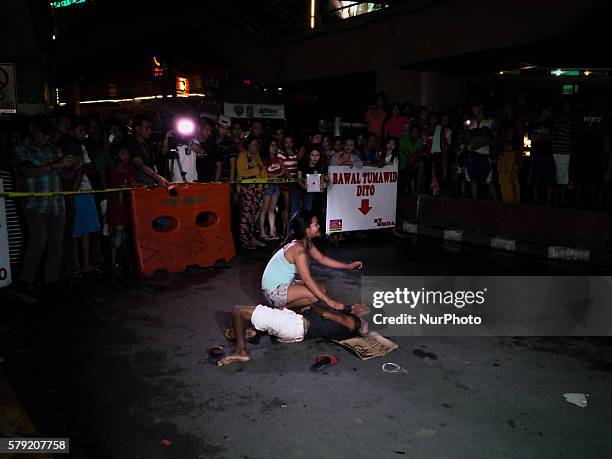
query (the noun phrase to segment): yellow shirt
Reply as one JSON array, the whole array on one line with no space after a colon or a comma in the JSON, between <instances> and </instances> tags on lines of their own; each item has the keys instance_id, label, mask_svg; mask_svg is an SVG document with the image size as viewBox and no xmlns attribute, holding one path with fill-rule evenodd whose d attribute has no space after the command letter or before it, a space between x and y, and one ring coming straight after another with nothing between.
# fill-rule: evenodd
<instances>
[{"instance_id":1,"label":"yellow shirt","mask_svg":"<svg viewBox=\"0 0 612 459\"><path fill-rule=\"evenodd\" d=\"M241 151L238 156L236 161L237 173L237 179L241 180L243 179L254 178L263 179L267 178L267 169L260 157L259 154L251 155L251 167L249 167L249 163L248 156L246 151ZM240 190L240 184L237 187L238 193Z\"/></svg>"}]
</instances>

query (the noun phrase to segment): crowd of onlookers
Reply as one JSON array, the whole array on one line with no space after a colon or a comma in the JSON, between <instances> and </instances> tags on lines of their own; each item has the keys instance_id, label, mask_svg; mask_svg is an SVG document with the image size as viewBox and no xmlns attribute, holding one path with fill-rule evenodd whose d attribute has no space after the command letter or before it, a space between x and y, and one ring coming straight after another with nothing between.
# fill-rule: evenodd
<instances>
[{"instance_id":1,"label":"crowd of onlookers","mask_svg":"<svg viewBox=\"0 0 612 459\"><path fill-rule=\"evenodd\" d=\"M248 179L287 178L295 181L284 183L236 183L232 190L237 236L243 248L251 250L283 237L290 216L301 207L325 213L325 179L320 192L309 191L305 180L309 174L325 175L329 166L363 167L397 164L399 172L398 194L409 193L494 199L510 203L529 202L538 204L610 210L612 183L608 117L603 103L594 99L577 107L568 99L555 104L542 103L535 112L509 102L485 107L479 100L457 106L446 114L407 104L388 104L383 93L378 94L374 105L365 112L366 129L336 137L316 130L302 136L295 136L283 127L271 128L259 120L232 120L224 116L194 120L176 118L166 125L142 113L128 123L114 119L101 120L95 115L80 117L61 111L31 116L24 125L11 124L0 132L2 169L12 172L16 190L31 192L88 191L154 185L169 187L170 181L237 182ZM20 286L29 288L40 273L45 283L68 280L105 268L116 274L131 267L129 196L125 190L103 193L83 193L72 195L50 195L22 198L18 201L29 236L20 266Z\"/></svg>"},{"instance_id":2,"label":"crowd of onlookers","mask_svg":"<svg viewBox=\"0 0 612 459\"><path fill-rule=\"evenodd\" d=\"M399 190L436 195L443 193L461 197L486 198L512 203L522 202L553 206L609 211L612 207L612 159L609 140L612 130L607 108L599 98L574 100L560 98L555 101L542 101L533 107L511 101L496 101L486 105L476 99L460 105L445 113L433 112L422 106L414 107L410 103L386 105L385 94L379 93L375 105L365 113L369 132L377 134L379 139L399 137L399 162L400 176L403 180Z\"/></svg>"}]
</instances>

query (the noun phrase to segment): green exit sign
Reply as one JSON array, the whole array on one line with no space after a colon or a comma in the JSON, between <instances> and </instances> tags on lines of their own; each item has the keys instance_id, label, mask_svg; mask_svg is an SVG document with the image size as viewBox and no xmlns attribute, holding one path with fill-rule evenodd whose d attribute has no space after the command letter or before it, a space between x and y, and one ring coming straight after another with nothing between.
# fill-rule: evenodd
<instances>
[{"instance_id":1,"label":"green exit sign","mask_svg":"<svg viewBox=\"0 0 612 459\"><path fill-rule=\"evenodd\" d=\"M576 85L569 84L571 85L563 85L562 88L562 94L564 95L568 95L577 94L579 90L579 85L575 84Z\"/></svg>"},{"instance_id":2,"label":"green exit sign","mask_svg":"<svg viewBox=\"0 0 612 459\"><path fill-rule=\"evenodd\" d=\"M50 2L50 6L54 9L67 7L80 4L86 3L88 0L60 0L56 1Z\"/></svg>"}]
</instances>

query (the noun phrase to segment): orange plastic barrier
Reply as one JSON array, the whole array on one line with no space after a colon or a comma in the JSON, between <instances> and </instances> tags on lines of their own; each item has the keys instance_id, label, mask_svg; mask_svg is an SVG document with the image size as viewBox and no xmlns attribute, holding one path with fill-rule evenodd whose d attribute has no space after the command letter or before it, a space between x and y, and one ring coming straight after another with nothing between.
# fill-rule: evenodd
<instances>
[{"instance_id":1,"label":"orange plastic barrier","mask_svg":"<svg viewBox=\"0 0 612 459\"><path fill-rule=\"evenodd\" d=\"M174 197L161 187L132 189L131 196L133 231L138 268L140 273L145 276L152 276L156 271L181 272L191 265L203 267L213 266L217 261L230 259L236 255L231 229L230 184L203 184L186 183L174 185L177 193Z\"/></svg>"}]
</instances>

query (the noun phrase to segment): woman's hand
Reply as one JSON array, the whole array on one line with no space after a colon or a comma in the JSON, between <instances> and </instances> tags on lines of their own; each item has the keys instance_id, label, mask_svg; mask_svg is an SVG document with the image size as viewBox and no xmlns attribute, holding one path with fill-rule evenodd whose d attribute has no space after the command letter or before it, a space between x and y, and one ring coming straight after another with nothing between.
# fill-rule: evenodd
<instances>
[{"instance_id":1,"label":"woman's hand","mask_svg":"<svg viewBox=\"0 0 612 459\"><path fill-rule=\"evenodd\" d=\"M348 269L354 270L356 269L361 270L363 266L363 262L361 261L353 261L349 266L351 267Z\"/></svg>"},{"instance_id":2,"label":"woman's hand","mask_svg":"<svg viewBox=\"0 0 612 459\"><path fill-rule=\"evenodd\" d=\"M327 305L333 309L338 310L344 310L345 306L341 303L331 299L328 299L326 302Z\"/></svg>"}]
</instances>

